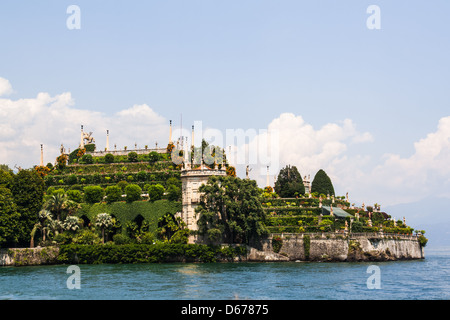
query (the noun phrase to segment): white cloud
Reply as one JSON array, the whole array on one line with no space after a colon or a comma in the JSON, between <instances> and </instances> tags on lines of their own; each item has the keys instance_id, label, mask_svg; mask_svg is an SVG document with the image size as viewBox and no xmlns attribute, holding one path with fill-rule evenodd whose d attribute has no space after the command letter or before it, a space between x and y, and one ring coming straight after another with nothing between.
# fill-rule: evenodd
<instances>
[{"instance_id":1,"label":"white cloud","mask_svg":"<svg viewBox=\"0 0 450 320\"><path fill-rule=\"evenodd\" d=\"M11 94L13 92L12 87L9 81L9 80L0 77L0 96Z\"/></svg>"},{"instance_id":2,"label":"white cloud","mask_svg":"<svg viewBox=\"0 0 450 320\"><path fill-rule=\"evenodd\" d=\"M358 132L355 125L349 118L339 123L330 123L316 129L301 117L290 113L284 113L272 121L268 126L268 131L275 130L279 133L279 164L276 172L270 171L270 183L273 184L274 178L279 169L288 164L297 166L302 176L311 174L311 179L320 168L324 169L332 179L337 193L343 195L349 191L351 202L371 204L377 202L385 206L416 201L431 196L441 196L450 197L450 117L445 117L440 120L436 131L429 134L424 138L414 143L415 152L410 157L402 157L397 154L360 154L357 143L370 143L375 140L369 132ZM251 171L251 177L257 180L260 186L266 186L265 166L260 165L261 169ZM265 135L259 134L250 144L256 144L259 139L265 139ZM241 166L239 175L244 175L245 169Z\"/></svg>"},{"instance_id":3,"label":"white cloud","mask_svg":"<svg viewBox=\"0 0 450 320\"><path fill-rule=\"evenodd\" d=\"M44 144L44 163L54 162L59 153L61 142L68 149L74 150L78 147L80 140L80 125L83 124L85 131L93 133L98 149L104 149L106 145L106 130L110 129L110 149L116 142L118 150L127 145L129 149L134 148L135 142L140 147L148 146L153 147L156 141L161 142L160 146L166 144L168 139L168 126L165 118L157 114L147 104L136 105L112 115L107 115L100 112L78 109L74 108L74 101L70 93L63 93L52 97L47 93L40 93L34 98L13 100L9 99L0 99L0 147L3 151L0 155L0 163L5 163L12 167L16 165L26 168L39 164L40 154L40 143Z\"/></svg>"},{"instance_id":4,"label":"white cloud","mask_svg":"<svg viewBox=\"0 0 450 320\"><path fill-rule=\"evenodd\" d=\"M405 202L417 201L429 196L439 196L450 197L450 186L449 182L450 176L450 117L444 117L439 120L437 128L435 132L429 134L424 138L414 143L414 148L415 152L409 157L403 158L396 154L386 154L383 156L384 162L374 168L370 174L370 178L373 183L379 186L383 186L385 191L390 193L389 201L393 204Z\"/></svg>"},{"instance_id":5,"label":"white cloud","mask_svg":"<svg viewBox=\"0 0 450 320\"><path fill-rule=\"evenodd\" d=\"M290 113L283 113L269 124L267 130L269 132L276 132L279 138L278 147L279 155L277 158L280 163L272 163L269 171L271 184L273 184L273 175L276 175L281 168L288 164L297 166L302 175L311 175L311 179L318 170L322 168L327 172L334 181L338 181L338 174L342 172L340 169L345 161L349 161L347 154L348 149L356 143L373 141L371 134L367 132L361 133L357 130L355 125L350 119L346 119L340 123L328 123L320 128L316 129L305 121L301 116ZM261 165L260 170L253 171L252 177L258 180L260 186L264 186L266 182L266 167ZM257 145L263 140L267 139L265 134L259 134L249 145ZM356 161L364 158L360 156L350 161Z\"/></svg>"}]
</instances>

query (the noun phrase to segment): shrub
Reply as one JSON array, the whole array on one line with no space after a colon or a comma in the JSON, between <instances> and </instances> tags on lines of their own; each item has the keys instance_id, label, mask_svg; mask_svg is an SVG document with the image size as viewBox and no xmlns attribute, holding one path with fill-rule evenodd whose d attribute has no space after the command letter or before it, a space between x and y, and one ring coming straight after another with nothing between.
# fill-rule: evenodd
<instances>
[{"instance_id":1,"label":"shrub","mask_svg":"<svg viewBox=\"0 0 450 320\"><path fill-rule=\"evenodd\" d=\"M86 164L91 164L93 163L93 159L92 155L88 154L84 154L81 159L81 163Z\"/></svg>"},{"instance_id":2,"label":"shrub","mask_svg":"<svg viewBox=\"0 0 450 320\"><path fill-rule=\"evenodd\" d=\"M283 242L282 238L278 236L274 236L272 239L272 248L273 252L278 253L279 253L280 250L283 244Z\"/></svg>"},{"instance_id":3,"label":"shrub","mask_svg":"<svg viewBox=\"0 0 450 320\"><path fill-rule=\"evenodd\" d=\"M305 260L308 260L310 255L310 237L309 235L305 235L303 238L303 242L305 255Z\"/></svg>"},{"instance_id":4,"label":"shrub","mask_svg":"<svg viewBox=\"0 0 450 320\"><path fill-rule=\"evenodd\" d=\"M364 228L362 227L364 227L362 222L358 221L354 221L352 224L352 226L351 231L354 232L363 232Z\"/></svg>"},{"instance_id":5,"label":"shrub","mask_svg":"<svg viewBox=\"0 0 450 320\"><path fill-rule=\"evenodd\" d=\"M159 154L155 151L153 151L149 153L149 161L150 163L154 163L158 161L159 159Z\"/></svg>"},{"instance_id":6,"label":"shrub","mask_svg":"<svg viewBox=\"0 0 450 320\"><path fill-rule=\"evenodd\" d=\"M142 190L138 185L134 184L128 184L125 188L126 200L127 202L131 202L136 201L141 199L141 196Z\"/></svg>"},{"instance_id":7,"label":"shrub","mask_svg":"<svg viewBox=\"0 0 450 320\"><path fill-rule=\"evenodd\" d=\"M107 203L110 203L120 201L122 200L122 189L118 186L109 186L105 189L106 199Z\"/></svg>"},{"instance_id":8,"label":"shrub","mask_svg":"<svg viewBox=\"0 0 450 320\"><path fill-rule=\"evenodd\" d=\"M125 188L128 184L128 182L126 181L121 181L117 183L117 186L123 190L125 189Z\"/></svg>"},{"instance_id":9,"label":"shrub","mask_svg":"<svg viewBox=\"0 0 450 320\"><path fill-rule=\"evenodd\" d=\"M66 193L69 200L79 203L82 203L83 201L83 197L81 191L73 189L69 190Z\"/></svg>"},{"instance_id":10,"label":"shrub","mask_svg":"<svg viewBox=\"0 0 450 320\"><path fill-rule=\"evenodd\" d=\"M127 236L122 234L115 234L112 238L114 243L117 245L129 244L133 241Z\"/></svg>"},{"instance_id":11,"label":"shrub","mask_svg":"<svg viewBox=\"0 0 450 320\"><path fill-rule=\"evenodd\" d=\"M178 187L181 187L181 183L180 179L174 178L176 177L172 177L168 179L167 179L166 183L167 189L170 185L174 185Z\"/></svg>"},{"instance_id":12,"label":"shrub","mask_svg":"<svg viewBox=\"0 0 450 320\"><path fill-rule=\"evenodd\" d=\"M155 239L155 237L153 233L149 232L145 232L140 238L140 243L143 244L153 244Z\"/></svg>"},{"instance_id":13,"label":"shrub","mask_svg":"<svg viewBox=\"0 0 450 320\"><path fill-rule=\"evenodd\" d=\"M173 201L178 201L181 197L181 188L174 185L170 185L167 190L168 196L167 194L168 200Z\"/></svg>"},{"instance_id":14,"label":"shrub","mask_svg":"<svg viewBox=\"0 0 450 320\"><path fill-rule=\"evenodd\" d=\"M137 178L139 181L143 181L147 180L147 176L148 176L147 172L143 171L141 171L137 173Z\"/></svg>"},{"instance_id":15,"label":"shrub","mask_svg":"<svg viewBox=\"0 0 450 320\"><path fill-rule=\"evenodd\" d=\"M319 225L322 226L329 226L333 225L333 221L332 221L328 219L323 219L320 223Z\"/></svg>"},{"instance_id":16,"label":"shrub","mask_svg":"<svg viewBox=\"0 0 450 320\"><path fill-rule=\"evenodd\" d=\"M128 160L131 162L137 162L138 160L138 156L136 152L132 152L128 153Z\"/></svg>"},{"instance_id":17,"label":"shrub","mask_svg":"<svg viewBox=\"0 0 450 320\"><path fill-rule=\"evenodd\" d=\"M187 244L188 242L189 230L187 229L181 229L177 231L176 231L174 235L171 237L170 242L170 243L174 243Z\"/></svg>"},{"instance_id":18,"label":"shrub","mask_svg":"<svg viewBox=\"0 0 450 320\"><path fill-rule=\"evenodd\" d=\"M114 156L111 154L109 153L105 155L104 159L106 163L113 163L114 161Z\"/></svg>"},{"instance_id":19,"label":"shrub","mask_svg":"<svg viewBox=\"0 0 450 320\"><path fill-rule=\"evenodd\" d=\"M150 185L147 190L149 195L150 201L154 201L162 199L162 198L164 194L164 188L161 184L157 184L155 185Z\"/></svg>"},{"instance_id":20,"label":"shrub","mask_svg":"<svg viewBox=\"0 0 450 320\"><path fill-rule=\"evenodd\" d=\"M56 243L61 245L68 244L72 243L73 239L73 235L68 233L69 232L64 232L56 235L53 239Z\"/></svg>"},{"instance_id":21,"label":"shrub","mask_svg":"<svg viewBox=\"0 0 450 320\"><path fill-rule=\"evenodd\" d=\"M84 245L93 245L100 244L101 240L99 236L95 233L93 231L89 230L85 229L87 230L83 230L80 232L72 239L73 243Z\"/></svg>"},{"instance_id":22,"label":"shrub","mask_svg":"<svg viewBox=\"0 0 450 320\"><path fill-rule=\"evenodd\" d=\"M96 148L96 145L94 144L87 144L84 146L86 150L86 152L94 152Z\"/></svg>"},{"instance_id":23,"label":"shrub","mask_svg":"<svg viewBox=\"0 0 450 320\"><path fill-rule=\"evenodd\" d=\"M425 247L428 241L428 240L425 236L421 235L418 238L419 244L421 247Z\"/></svg>"},{"instance_id":24,"label":"shrub","mask_svg":"<svg viewBox=\"0 0 450 320\"><path fill-rule=\"evenodd\" d=\"M93 204L92 203L102 202L104 195L104 189L99 186L88 186L84 188L84 198L85 202Z\"/></svg>"},{"instance_id":25,"label":"shrub","mask_svg":"<svg viewBox=\"0 0 450 320\"><path fill-rule=\"evenodd\" d=\"M76 184L77 183L77 179L76 175L72 174L68 176L67 179L67 184L72 185Z\"/></svg>"}]
</instances>

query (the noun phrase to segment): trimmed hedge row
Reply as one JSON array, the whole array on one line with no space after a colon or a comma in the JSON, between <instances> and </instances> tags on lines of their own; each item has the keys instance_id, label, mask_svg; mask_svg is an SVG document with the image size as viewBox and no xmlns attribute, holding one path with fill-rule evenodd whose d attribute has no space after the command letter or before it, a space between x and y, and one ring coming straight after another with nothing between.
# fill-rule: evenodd
<instances>
[{"instance_id":1,"label":"trimmed hedge row","mask_svg":"<svg viewBox=\"0 0 450 320\"><path fill-rule=\"evenodd\" d=\"M114 173L127 171L128 172L136 172L144 170L156 171L169 169L176 170L176 166L173 162L169 161L159 161L151 164L143 162L138 162L134 163L130 162L126 163L119 163L91 164L84 164L68 165L62 170L55 169L54 171L50 172L50 175L67 174L78 174L101 173Z\"/></svg>"},{"instance_id":2,"label":"trimmed hedge row","mask_svg":"<svg viewBox=\"0 0 450 320\"><path fill-rule=\"evenodd\" d=\"M327 232L331 232L332 230L331 226L327 225L325 226L304 226L302 227L304 231L300 231L301 226L269 226L267 227L270 233L310 233Z\"/></svg>"},{"instance_id":3,"label":"trimmed hedge row","mask_svg":"<svg viewBox=\"0 0 450 320\"><path fill-rule=\"evenodd\" d=\"M292 206L299 207L300 205L304 207L318 207L320 202L318 198L274 198L270 199L264 200L263 207L281 207ZM350 204L343 200L335 199L334 207L338 204L349 206ZM332 202L332 200L323 199L322 202L323 205L330 205Z\"/></svg>"},{"instance_id":4,"label":"trimmed hedge row","mask_svg":"<svg viewBox=\"0 0 450 320\"><path fill-rule=\"evenodd\" d=\"M151 263L174 262L213 262L226 260L231 262L235 257L244 256L248 253L245 246L229 247L211 246L196 244L179 244L161 243L152 245L140 244L131 244L117 245L113 244L99 245L80 245L74 244L66 245L62 245L59 252L58 261L62 263L73 264L130 263Z\"/></svg>"},{"instance_id":5,"label":"trimmed hedge row","mask_svg":"<svg viewBox=\"0 0 450 320\"><path fill-rule=\"evenodd\" d=\"M276 214L283 215L294 216L301 215L318 216L322 213L322 209L317 207L318 208L311 207L311 208L289 207L279 207L275 208L271 207L273 208L264 208L262 209L269 213L275 212Z\"/></svg>"},{"instance_id":6,"label":"trimmed hedge row","mask_svg":"<svg viewBox=\"0 0 450 320\"><path fill-rule=\"evenodd\" d=\"M153 152L148 148L148 153L142 154L137 154L134 149L127 150L127 155L114 155L105 151L105 156L94 156L90 153L95 151L95 145L85 145L86 151L85 155L89 155L95 163L107 163L112 160L112 163L117 162L131 162L136 161L149 162L160 160L170 160L170 154L166 153L161 153L155 152L157 156L153 156ZM78 159L77 154L80 149L78 148L73 151L69 156L69 163L82 163L86 160L82 157ZM137 156L134 158L133 156L129 156L130 153ZM111 156L106 156L109 154Z\"/></svg>"},{"instance_id":7,"label":"trimmed hedge row","mask_svg":"<svg viewBox=\"0 0 450 320\"><path fill-rule=\"evenodd\" d=\"M88 174L52 175L48 175L44 177L45 184L47 187L61 185L72 185L81 184L85 185L94 184L103 184L117 183L121 181L134 182L138 182L165 181L171 177L180 178L180 171L168 170L170 171L150 172L143 171L131 173L122 173L122 172L106 174L107 173L99 174L101 173Z\"/></svg>"},{"instance_id":8,"label":"trimmed hedge row","mask_svg":"<svg viewBox=\"0 0 450 320\"><path fill-rule=\"evenodd\" d=\"M302 215L297 215L293 216L287 216L273 217L269 217L265 222L266 226L299 226L298 221L300 220L303 222L302 225L308 225L314 222L318 219L317 217Z\"/></svg>"}]
</instances>

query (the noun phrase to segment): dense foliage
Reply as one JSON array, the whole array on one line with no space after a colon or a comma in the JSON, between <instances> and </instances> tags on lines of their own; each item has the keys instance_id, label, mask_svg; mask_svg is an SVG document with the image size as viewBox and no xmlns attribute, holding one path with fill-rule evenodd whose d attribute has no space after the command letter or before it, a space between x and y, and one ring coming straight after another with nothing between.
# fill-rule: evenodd
<instances>
[{"instance_id":1,"label":"dense foliage","mask_svg":"<svg viewBox=\"0 0 450 320\"><path fill-rule=\"evenodd\" d=\"M234 258L246 255L246 248L238 246L236 247L229 247L211 246L195 244L179 244L162 243L149 245L137 244L111 245L78 245L74 244L61 246L58 260L63 263L99 264L104 263L155 263L180 261L187 262L215 262L218 260L224 260L233 261Z\"/></svg>"},{"instance_id":2,"label":"dense foliage","mask_svg":"<svg viewBox=\"0 0 450 320\"><path fill-rule=\"evenodd\" d=\"M335 195L335 193L333 185L330 178L329 177L325 172L324 170L320 169L316 174L311 184L311 192L313 193L324 194Z\"/></svg>"},{"instance_id":3,"label":"dense foliage","mask_svg":"<svg viewBox=\"0 0 450 320\"><path fill-rule=\"evenodd\" d=\"M199 205L196 210L199 215L198 223L199 233L211 241L222 241L226 243L248 243L252 240L256 240L269 232L264 224L266 217L266 212L262 209L260 193L255 181L228 176L211 176L206 185L202 185L198 190L204 194Z\"/></svg>"},{"instance_id":4,"label":"dense foliage","mask_svg":"<svg viewBox=\"0 0 450 320\"><path fill-rule=\"evenodd\" d=\"M33 169L29 170L21 170L16 174L9 170L0 169L0 246L18 246L20 247L29 245L30 234L34 225L38 219L38 213L41 209L43 201L44 189L43 179L37 171Z\"/></svg>"},{"instance_id":5,"label":"dense foliage","mask_svg":"<svg viewBox=\"0 0 450 320\"><path fill-rule=\"evenodd\" d=\"M20 226L20 215L17 211L16 205L14 202L12 194L10 190L1 185L0 186L0 247L5 246L11 246L15 244L19 241L18 235L22 233L20 229L17 228Z\"/></svg>"},{"instance_id":6,"label":"dense foliage","mask_svg":"<svg viewBox=\"0 0 450 320\"><path fill-rule=\"evenodd\" d=\"M301 195L305 194L305 189L302 178L296 166L291 166L289 165L284 168L280 170L275 185L275 191L280 197L285 198L290 198Z\"/></svg>"}]
</instances>

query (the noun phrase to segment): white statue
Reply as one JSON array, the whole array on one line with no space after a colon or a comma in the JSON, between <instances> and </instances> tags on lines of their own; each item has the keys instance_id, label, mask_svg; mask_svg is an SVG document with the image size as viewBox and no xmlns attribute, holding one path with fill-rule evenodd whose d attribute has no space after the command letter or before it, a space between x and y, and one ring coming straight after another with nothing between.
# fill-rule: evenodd
<instances>
[{"instance_id":1,"label":"white statue","mask_svg":"<svg viewBox=\"0 0 450 320\"><path fill-rule=\"evenodd\" d=\"M95 143L95 139L92 137L92 133L94 132L85 133L87 132L82 132L83 138L83 139L85 142L85 144L90 144Z\"/></svg>"}]
</instances>

